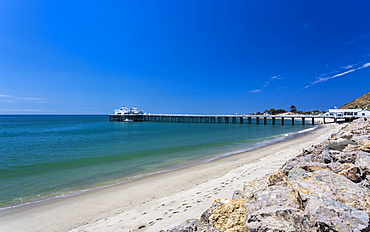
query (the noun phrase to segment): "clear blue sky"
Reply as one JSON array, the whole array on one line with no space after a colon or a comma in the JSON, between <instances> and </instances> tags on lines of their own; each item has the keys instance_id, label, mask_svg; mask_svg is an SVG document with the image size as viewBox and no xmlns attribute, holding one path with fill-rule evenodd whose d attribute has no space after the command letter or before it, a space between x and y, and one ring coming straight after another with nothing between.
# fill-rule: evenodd
<instances>
[{"instance_id":1,"label":"clear blue sky","mask_svg":"<svg viewBox=\"0 0 370 232\"><path fill-rule=\"evenodd\" d=\"M248 113L273 108L289 109L292 104L299 110L326 110L335 106L340 106L370 91L370 1L366 0L235 0L231 1L205 0L114 0L108 1L42 0L2 0L0 4L0 114L107 114L124 105L130 107L136 106L152 113L198 113L202 114L235 113Z\"/></svg>"}]
</instances>

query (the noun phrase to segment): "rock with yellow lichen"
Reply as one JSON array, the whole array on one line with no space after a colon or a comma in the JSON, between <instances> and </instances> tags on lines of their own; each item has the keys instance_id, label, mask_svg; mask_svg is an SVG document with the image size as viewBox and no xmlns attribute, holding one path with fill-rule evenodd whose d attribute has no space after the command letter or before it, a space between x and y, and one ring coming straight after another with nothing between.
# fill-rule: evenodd
<instances>
[{"instance_id":1,"label":"rock with yellow lichen","mask_svg":"<svg viewBox=\"0 0 370 232\"><path fill-rule=\"evenodd\" d=\"M246 209L245 205L246 199L218 199L212 204L217 207L212 207L201 216L207 221L215 228L221 231L234 232L232 231L239 232L246 232Z\"/></svg>"}]
</instances>

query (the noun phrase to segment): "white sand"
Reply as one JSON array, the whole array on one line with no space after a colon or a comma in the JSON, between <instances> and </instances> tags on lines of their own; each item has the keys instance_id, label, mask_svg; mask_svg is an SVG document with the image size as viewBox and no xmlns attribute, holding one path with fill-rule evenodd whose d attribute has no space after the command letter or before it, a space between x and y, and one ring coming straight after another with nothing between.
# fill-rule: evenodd
<instances>
[{"instance_id":1,"label":"white sand","mask_svg":"<svg viewBox=\"0 0 370 232\"><path fill-rule=\"evenodd\" d=\"M163 173L113 187L105 188L76 196L39 204L34 204L28 207L18 208L15 213L3 216L4 212L0 212L0 231L76 231L157 231L164 230L180 224L188 219L199 218L204 211L211 206L213 201L218 198L231 198L235 190L242 190L243 184L273 172L280 168L287 160L301 153L302 149L321 142L328 138L331 134L338 131L341 126L336 124L328 124L319 129L300 137L215 161L167 173Z\"/></svg>"}]
</instances>

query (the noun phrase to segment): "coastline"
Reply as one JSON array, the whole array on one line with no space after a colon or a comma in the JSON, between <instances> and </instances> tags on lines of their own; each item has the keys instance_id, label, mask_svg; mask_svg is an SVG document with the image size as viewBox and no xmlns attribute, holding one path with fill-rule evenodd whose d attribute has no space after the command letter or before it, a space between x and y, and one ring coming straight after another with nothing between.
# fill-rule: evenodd
<instances>
[{"instance_id":1,"label":"coastline","mask_svg":"<svg viewBox=\"0 0 370 232\"><path fill-rule=\"evenodd\" d=\"M81 194L75 196L57 199L51 202L42 203L19 210L15 213L0 217L0 229L6 231L91 231L95 230L106 231L157 231L171 227L195 215L199 215L212 204L214 199L228 197L237 189L241 189L244 183L265 175L278 169L286 160L299 154L301 150L326 139L342 126L335 124L328 124L303 136L287 140L250 151L182 169L137 179L130 182Z\"/></svg>"}]
</instances>

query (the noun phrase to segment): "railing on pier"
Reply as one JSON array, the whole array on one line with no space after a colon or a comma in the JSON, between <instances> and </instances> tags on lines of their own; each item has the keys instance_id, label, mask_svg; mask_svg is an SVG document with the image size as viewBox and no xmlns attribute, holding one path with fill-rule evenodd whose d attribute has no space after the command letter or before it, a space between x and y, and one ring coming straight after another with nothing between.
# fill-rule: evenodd
<instances>
[{"instance_id":1,"label":"railing on pier","mask_svg":"<svg viewBox=\"0 0 370 232\"><path fill-rule=\"evenodd\" d=\"M286 121L290 121L289 125L294 125L296 120L300 120L302 125L304 125L307 123L314 125L315 123L315 119L322 119L322 123L326 123L326 119L334 119L334 122L337 122L338 117L332 116L303 115L198 115L176 114L112 114L110 117L110 121L117 122L121 122L127 120L132 120L135 122L166 122L189 123L225 123L254 124L270 124L274 125L277 123L277 119L279 119L281 124L282 125L286 124ZM354 119L354 117L340 117L344 119L349 121Z\"/></svg>"}]
</instances>

